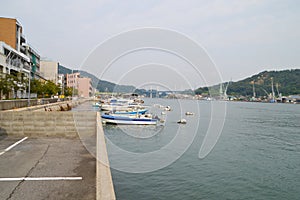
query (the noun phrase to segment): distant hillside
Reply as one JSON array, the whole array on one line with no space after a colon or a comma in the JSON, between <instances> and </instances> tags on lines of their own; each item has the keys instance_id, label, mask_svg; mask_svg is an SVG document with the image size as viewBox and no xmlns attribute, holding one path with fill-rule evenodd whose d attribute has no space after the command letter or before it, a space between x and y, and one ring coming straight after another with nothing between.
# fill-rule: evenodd
<instances>
[{"instance_id":1,"label":"distant hillside","mask_svg":"<svg viewBox=\"0 0 300 200\"><path fill-rule=\"evenodd\" d=\"M258 74L242 80L235 82L230 82L228 86L227 93L228 95L241 96L253 96L253 84L254 82L256 96L265 96L270 93L271 93L272 89L271 85L271 79L273 79L274 85L274 90L277 97L279 92L283 95L287 95L300 94L300 69L291 69L293 70L273 71L264 71ZM198 88L195 92L197 94L204 94L209 92L207 86L202 88ZM216 94L219 92L220 84L210 87L210 90ZM224 89L228 83L223 83Z\"/></svg>"},{"instance_id":2,"label":"distant hillside","mask_svg":"<svg viewBox=\"0 0 300 200\"><path fill-rule=\"evenodd\" d=\"M100 80L95 76L85 71L79 70L72 70L63 66L59 65L58 72L60 74L68 74L72 73L79 72L82 77L86 77L91 78L93 87L96 88L97 88L98 91L103 92L118 92L127 93L134 92L135 88L134 86L122 85L117 85L117 84L102 80Z\"/></svg>"},{"instance_id":3,"label":"distant hillside","mask_svg":"<svg viewBox=\"0 0 300 200\"><path fill-rule=\"evenodd\" d=\"M58 74L71 74L72 72L72 70L61 65L59 65L58 70Z\"/></svg>"}]
</instances>

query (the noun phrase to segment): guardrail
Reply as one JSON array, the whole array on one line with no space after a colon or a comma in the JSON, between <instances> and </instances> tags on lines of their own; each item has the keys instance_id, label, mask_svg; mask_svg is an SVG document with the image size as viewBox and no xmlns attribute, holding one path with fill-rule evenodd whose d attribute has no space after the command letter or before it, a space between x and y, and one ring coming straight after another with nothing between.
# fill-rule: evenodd
<instances>
[{"instance_id":1,"label":"guardrail","mask_svg":"<svg viewBox=\"0 0 300 200\"><path fill-rule=\"evenodd\" d=\"M18 99L16 100L0 100L0 111L3 110L8 110L20 108L27 107L28 105L28 99ZM45 98L41 99L32 99L30 100L30 104L31 106L42 105L51 103L55 103L59 101L64 101L69 100L71 99L56 99L48 98Z\"/></svg>"}]
</instances>

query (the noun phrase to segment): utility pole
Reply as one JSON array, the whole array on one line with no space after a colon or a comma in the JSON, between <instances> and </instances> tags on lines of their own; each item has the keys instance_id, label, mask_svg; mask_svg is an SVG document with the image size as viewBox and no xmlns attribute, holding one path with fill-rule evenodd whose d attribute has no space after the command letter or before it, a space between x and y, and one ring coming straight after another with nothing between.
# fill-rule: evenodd
<instances>
[{"instance_id":1,"label":"utility pole","mask_svg":"<svg viewBox=\"0 0 300 200\"><path fill-rule=\"evenodd\" d=\"M31 61L29 64L29 69L30 67L29 72L29 74L28 81L29 79L28 84L28 107L30 107L30 85L31 79L30 81L31 75Z\"/></svg>"}]
</instances>

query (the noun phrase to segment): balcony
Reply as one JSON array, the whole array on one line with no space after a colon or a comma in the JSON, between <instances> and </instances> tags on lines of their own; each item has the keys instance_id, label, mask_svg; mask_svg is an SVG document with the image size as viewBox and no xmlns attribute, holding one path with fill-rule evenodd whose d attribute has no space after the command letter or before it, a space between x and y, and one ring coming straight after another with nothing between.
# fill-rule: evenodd
<instances>
[{"instance_id":1,"label":"balcony","mask_svg":"<svg viewBox=\"0 0 300 200\"><path fill-rule=\"evenodd\" d=\"M21 32L20 37L21 44L24 43L26 43L26 39L24 33L23 35Z\"/></svg>"}]
</instances>

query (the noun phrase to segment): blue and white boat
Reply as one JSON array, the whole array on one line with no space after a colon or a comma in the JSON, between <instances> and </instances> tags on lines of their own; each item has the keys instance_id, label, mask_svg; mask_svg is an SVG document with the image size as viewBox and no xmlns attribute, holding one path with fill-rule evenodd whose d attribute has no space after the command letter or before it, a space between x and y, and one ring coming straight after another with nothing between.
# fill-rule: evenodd
<instances>
[{"instance_id":1,"label":"blue and white boat","mask_svg":"<svg viewBox=\"0 0 300 200\"><path fill-rule=\"evenodd\" d=\"M100 107L101 105L101 103L97 102L91 105L94 107Z\"/></svg>"},{"instance_id":2,"label":"blue and white boat","mask_svg":"<svg viewBox=\"0 0 300 200\"><path fill-rule=\"evenodd\" d=\"M131 110L144 109L146 108L139 103L138 103L133 100L119 99L112 99L107 102L102 104L100 107L102 111L110 111L114 112L119 111L126 112L124 111Z\"/></svg>"},{"instance_id":3,"label":"blue and white boat","mask_svg":"<svg viewBox=\"0 0 300 200\"><path fill-rule=\"evenodd\" d=\"M121 111L117 111L112 114L125 115L133 115L140 114L144 114L149 110L145 109L140 109L142 110L133 110Z\"/></svg>"},{"instance_id":4,"label":"blue and white boat","mask_svg":"<svg viewBox=\"0 0 300 200\"><path fill-rule=\"evenodd\" d=\"M126 116L122 115L113 115L105 114L101 116L103 121L103 123L115 124L130 125L155 125L157 124L159 120L158 118L154 118L150 115L130 115Z\"/></svg>"}]
</instances>

